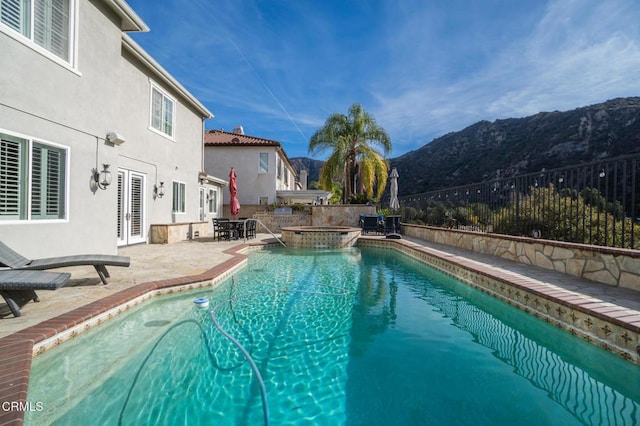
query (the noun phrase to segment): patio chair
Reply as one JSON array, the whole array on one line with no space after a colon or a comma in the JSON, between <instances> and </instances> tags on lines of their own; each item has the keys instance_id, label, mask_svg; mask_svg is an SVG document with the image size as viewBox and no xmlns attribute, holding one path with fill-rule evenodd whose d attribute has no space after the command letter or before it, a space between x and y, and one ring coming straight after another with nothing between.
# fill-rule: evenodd
<instances>
[{"instance_id":1,"label":"patio chair","mask_svg":"<svg viewBox=\"0 0 640 426\"><path fill-rule=\"evenodd\" d=\"M32 300L38 303L39 299L34 290L55 290L65 285L68 281L70 277L70 273L62 273L22 270L9 270L0 270L0 292L12 314L16 317L21 316L20 308Z\"/></svg>"},{"instance_id":2,"label":"patio chair","mask_svg":"<svg viewBox=\"0 0 640 426\"><path fill-rule=\"evenodd\" d=\"M370 232L374 232L378 233L380 230L378 216L364 216L362 229L362 233L366 234Z\"/></svg>"},{"instance_id":3,"label":"patio chair","mask_svg":"<svg viewBox=\"0 0 640 426\"><path fill-rule=\"evenodd\" d=\"M246 221L246 238L249 239L256 238L256 220L250 219Z\"/></svg>"},{"instance_id":4,"label":"patio chair","mask_svg":"<svg viewBox=\"0 0 640 426\"><path fill-rule=\"evenodd\" d=\"M384 224L384 233L387 238L397 239L401 238L400 235L401 228L400 227L400 215L390 215L385 217Z\"/></svg>"},{"instance_id":5,"label":"patio chair","mask_svg":"<svg viewBox=\"0 0 640 426\"><path fill-rule=\"evenodd\" d=\"M217 241L224 240L230 240L230 232L229 219L223 218L213 218L214 235L214 239L217 239Z\"/></svg>"},{"instance_id":6,"label":"patio chair","mask_svg":"<svg viewBox=\"0 0 640 426\"><path fill-rule=\"evenodd\" d=\"M90 265L94 267L98 274L103 284L107 284L110 276L106 267L111 266L130 267L130 258L123 256L94 254L84 255L75 255L37 259L28 259L22 256L0 241L0 267L4 266L16 270L46 270L74 266L83 266Z\"/></svg>"}]
</instances>

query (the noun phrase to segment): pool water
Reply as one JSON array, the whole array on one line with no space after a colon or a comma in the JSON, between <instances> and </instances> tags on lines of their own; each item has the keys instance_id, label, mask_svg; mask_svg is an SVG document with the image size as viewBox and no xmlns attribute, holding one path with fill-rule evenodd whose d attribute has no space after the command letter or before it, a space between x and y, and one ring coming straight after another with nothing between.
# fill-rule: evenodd
<instances>
[{"instance_id":1,"label":"pool water","mask_svg":"<svg viewBox=\"0 0 640 426\"><path fill-rule=\"evenodd\" d=\"M640 371L638 367L393 251L359 248L342 250L310 251L277 248L251 253L248 267L218 287L200 292L163 297L127 312L116 319L34 359L27 400L42 402L44 411L27 413L24 424L225 425L255 425L264 423L265 407L257 377L244 355L215 325L210 312L225 332L233 336L251 356L262 377L270 424L359 425L498 424L521 425L627 425L640 424ZM193 299L202 296L211 298L209 309L194 307Z\"/></svg>"}]
</instances>

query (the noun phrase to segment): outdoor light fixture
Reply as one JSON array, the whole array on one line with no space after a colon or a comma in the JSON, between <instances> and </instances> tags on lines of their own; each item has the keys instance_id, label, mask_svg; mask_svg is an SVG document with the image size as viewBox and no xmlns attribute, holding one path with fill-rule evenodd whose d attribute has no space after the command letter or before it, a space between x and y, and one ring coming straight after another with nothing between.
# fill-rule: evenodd
<instances>
[{"instance_id":1,"label":"outdoor light fixture","mask_svg":"<svg viewBox=\"0 0 640 426\"><path fill-rule=\"evenodd\" d=\"M125 142L125 138L120 134L112 131L107 133L106 137L106 141L107 141L115 145L120 145L124 143Z\"/></svg>"},{"instance_id":2,"label":"outdoor light fixture","mask_svg":"<svg viewBox=\"0 0 640 426\"><path fill-rule=\"evenodd\" d=\"M603 169L602 168L599 174L599 176L600 178L604 178L606 174L605 175L605 170Z\"/></svg>"},{"instance_id":3,"label":"outdoor light fixture","mask_svg":"<svg viewBox=\"0 0 640 426\"><path fill-rule=\"evenodd\" d=\"M103 164L103 171L98 172L97 168L93 168L93 178L97 187L103 190L107 189L111 182L111 173L109 170L110 164Z\"/></svg>"},{"instance_id":4,"label":"outdoor light fixture","mask_svg":"<svg viewBox=\"0 0 640 426\"><path fill-rule=\"evenodd\" d=\"M161 198L164 196L165 192L164 183L160 181L160 185L154 185L154 190L153 188L154 196L160 198Z\"/></svg>"}]
</instances>

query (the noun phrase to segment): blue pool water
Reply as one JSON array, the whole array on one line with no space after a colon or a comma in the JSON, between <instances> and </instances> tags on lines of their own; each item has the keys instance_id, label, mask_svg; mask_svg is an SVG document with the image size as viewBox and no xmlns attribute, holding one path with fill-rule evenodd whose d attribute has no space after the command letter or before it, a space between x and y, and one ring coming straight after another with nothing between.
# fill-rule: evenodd
<instances>
[{"instance_id":1,"label":"blue pool water","mask_svg":"<svg viewBox=\"0 0 640 426\"><path fill-rule=\"evenodd\" d=\"M261 425L265 414L261 390L250 364L238 349L213 325L211 310L222 329L237 339L251 356L264 381L269 421L274 425L440 425L444 424L503 425L627 425L640 424L640 368L410 259L390 251L356 248L338 251L266 250L250 254L248 267L215 289L159 298L34 359L27 400L43 402L44 411L27 413L26 424L223 425ZM212 300L209 309L196 308L192 301L202 295Z\"/></svg>"}]
</instances>

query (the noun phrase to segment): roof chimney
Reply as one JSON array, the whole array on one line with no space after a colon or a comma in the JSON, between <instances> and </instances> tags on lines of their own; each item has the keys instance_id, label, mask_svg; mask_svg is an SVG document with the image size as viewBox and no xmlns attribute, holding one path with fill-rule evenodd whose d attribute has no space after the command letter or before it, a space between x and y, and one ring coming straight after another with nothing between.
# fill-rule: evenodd
<instances>
[{"instance_id":1,"label":"roof chimney","mask_svg":"<svg viewBox=\"0 0 640 426\"><path fill-rule=\"evenodd\" d=\"M299 180L301 188L301 190L307 190L307 186L308 172L306 169L301 169L299 175Z\"/></svg>"},{"instance_id":2,"label":"roof chimney","mask_svg":"<svg viewBox=\"0 0 640 426\"><path fill-rule=\"evenodd\" d=\"M244 131L243 126L239 125L239 126L234 127L233 132L235 134L244 135Z\"/></svg>"}]
</instances>

